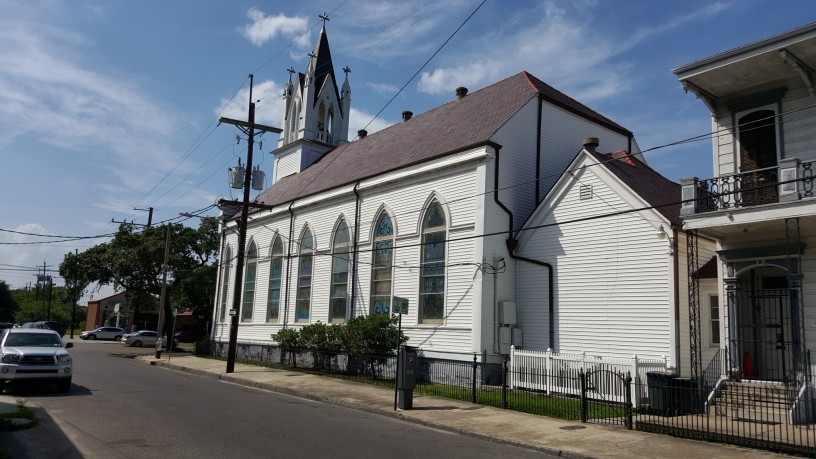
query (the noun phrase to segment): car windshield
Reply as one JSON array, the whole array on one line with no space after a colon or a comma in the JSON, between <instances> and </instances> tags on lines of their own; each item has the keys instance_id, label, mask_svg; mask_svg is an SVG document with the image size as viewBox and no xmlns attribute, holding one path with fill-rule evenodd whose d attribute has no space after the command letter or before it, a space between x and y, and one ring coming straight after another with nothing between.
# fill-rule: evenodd
<instances>
[{"instance_id":1,"label":"car windshield","mask_svg":"<svg viewBox=\"0 0 816 459\"><path fill-rule=\"evenodd\" d=\"M24 347L63 347L60 338L55 334L48 333L46 334L27 334L19 333L17 334L10 334L6 339L5 346Z\"/></svg>"}]
</instances>

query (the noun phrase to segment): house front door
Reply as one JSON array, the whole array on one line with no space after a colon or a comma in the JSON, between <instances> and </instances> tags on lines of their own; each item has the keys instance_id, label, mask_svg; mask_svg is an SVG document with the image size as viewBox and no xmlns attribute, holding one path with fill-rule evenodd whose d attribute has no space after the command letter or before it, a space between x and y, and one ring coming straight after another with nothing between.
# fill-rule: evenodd
<instances>
[{"instance_id":1,"label":"house front door","mask_svg":"<svg viewBox=\"0 0 816 459\"><path fill-rule=\"evenodd\" d=\"M740 362L743 378L755 380L789 382L793 382L795 372L793 358L796 348L791 316L790 293L784 271L778 268L756 268L740 277L737 311L738 343L731 343L738 345Z\"/></svg>"}]
</instances>

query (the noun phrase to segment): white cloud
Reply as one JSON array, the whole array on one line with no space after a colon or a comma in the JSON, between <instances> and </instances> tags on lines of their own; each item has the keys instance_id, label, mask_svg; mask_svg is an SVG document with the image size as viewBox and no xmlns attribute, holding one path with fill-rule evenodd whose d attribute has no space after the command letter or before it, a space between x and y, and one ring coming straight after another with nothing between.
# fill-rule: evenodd
<instances>
[{"instance_id":1,"label":"white cloud","mask_svg":"<svg viewBox=\"0 0 816 459\"><path fill-rule=\"evenodd\" d=\"M253 90L253 100L256 104L255 119L257 123L279 128L282 120L283 106L283 85L271 80L266 80L254 85ZM231 99L222 99L220 103L214 110L215 116L244 120L248 119L249 88L245 87ZM266 139L270 138L271 134L266 134Z\"/></svg>"},{"instance_id":2,"label":"white cloud","mask_svg":"<svg viewBox=\"0 0 816 459\"><path fill-rule=\"evenodd\" d=\"M419 91L430 94L448 93L458 86L466 86L475 89L502 77L526 70L585 103L617 97L636 84L638 76L631 64L615 57L688 22L709 18L727 9L730 5L719 2L677 17L672 17L661 23L635 29L608 27L600 17L597 22L593 16L595 7L604 7L591 1L582 3L558 3L550 1L539 5L536 11L524 10L517 15L494 25L494 29L480 35L471 35L467 42L445 50L436 58L437 66L422 73L418 85ZM539 18L537 24L529 25L531 18Z\"/></svg>"},{"instance_id":3,"label":"white cloud","mask_svg":"<svg viewBox=\"0 0 816 459\"><path fill-rule=\"evenodd\" d=\"M255 45L260 46L278 36L283 36L293 38L307 31L308 25L308 21L306 17L288 17L282 13L275 16L269 16L254 6L247 11L247 17L253 22L243 27L243 35Z\"/></svg>"},{"instance_id":4,"label":"white cloud","mask_svg":"<svg viewBox=\"0 0 816 459\"><path fill-rule=\"evenodd\" d=\"M398 86L388 83L379 83L369 82L364 85L373 91L384 95L393 96L399 90Z\"/></svg>"},{"instance_id":5,"label":"white cloud","mask_svg":"<svg viewBox=\"0 0 816 459\"><path fill-rule=\"evenodd\" d=\"M365 129L370 134L386 128L394 124L395 123L378 118L372 121L374 115L369 113L352 107L350 112L349 131L349 141L356 137L357 133L360 129Z\"/></svg>"}]
</instances>

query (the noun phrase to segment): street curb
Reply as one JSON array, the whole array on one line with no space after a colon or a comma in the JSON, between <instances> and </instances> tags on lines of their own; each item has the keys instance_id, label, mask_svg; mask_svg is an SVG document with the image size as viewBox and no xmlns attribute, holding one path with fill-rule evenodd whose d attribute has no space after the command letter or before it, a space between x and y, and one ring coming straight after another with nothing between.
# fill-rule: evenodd
<instances>
[{"instance_id":1,"label":"street curb","mask_svg":"<svg viewBox=\"0 0 816 459\"><path fill-rule=\"evenodd\" d=\"M414 418L397 411L392 411L380 408L362 405L335 398L316 395L300 390L269 383L251 381L243 378L225 374L221 374L190 368L159 360L151 359L148 364L155 366L174 370L244 386L251 387L296 397L389 417L448 432L455 433L495 443L519 447L526 449L572 459L600 459L597 457L554 448L549 448L522 442L506 440L502 438L473 431L452 427L448 425Z\"/></svg>"}]
</instances>

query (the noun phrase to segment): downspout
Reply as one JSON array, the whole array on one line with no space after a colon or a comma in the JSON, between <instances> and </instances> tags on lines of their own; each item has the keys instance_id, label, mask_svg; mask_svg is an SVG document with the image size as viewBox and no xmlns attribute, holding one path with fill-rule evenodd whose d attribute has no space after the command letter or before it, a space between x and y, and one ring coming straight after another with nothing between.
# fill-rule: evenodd
<instances>
[{"instance_id":1,"label":"downspout","mask_svg":"<svg viewBox=\"0 0 816 459\"><path fill-rule=\"evenodd\" d=\"M535 206L537 207L540 202L540 190L541 186L540 182L541 160L541 146L542 124L543 96L539 96L538 100L539 100L538 114L536 136L536 160L535 183Z\"/></svg>"},{"instance_id":2,"label":"downspout","mask_svg":"<svg viewBox=\"0 0 816 459\"><path fill-rule=\"evenodd\" d=\"M290 221L289 236L287 254L286 295L284 311L284 315L283 328L285 329L287 324L290 296L290 286L292 255L293 225L294 213L292 209L294 202L293 200L288 207L288 211L290 214Z\"/></svg>"},{"instance_id":3,"label":"downspout","mask_svg":"<svg viewBox=\"0 0 816 459\"><path fill-rule=\"evenodd\" d=\"M540 266L546 267L548 270L548 307L549 329L549 348L555 350L554 331L554 295L553 291L554 285L554 276L552 264L546 262L516 255L514 252L518 241L515 239L509 239L507 242L508 250L511 258Z\"/></svg>"},{"instance_id":4,"label":"downspout","mask_svg":"<svg viewBox=\"0 0 816 459\"><path fill-rule=\"evenodd\" d=\"M494 177L494 202L509 215L509 220L508 239L513 239L514 220L513 213L499 200L499 175L500 153L501 146L496 146L494 147L496 162L495 160Z\"/></svg>"},{"instance_id":5,"label":"downspout","mask_svg":"<svg viewBox=\"0 0 816 459\"><path fill-rule=\"evenodd\" d=\"M554 350L554 295L553 291L554 285L554 277L552 265L545 262L516 255L514 252L517 245L517 241L514 236L513 217L513 213L499 200L499 158L500 146L495 147L496 157L494 172L494 200L498 206L506 212L509 218L509 224L508 237L506 244L509 254L512 259L523 261L548 268L548 306L549 328L549 348ZM494 291L497 289L494 284Z\"/></svg>"},{"instance_id":6,"label":"downspout","mask_svg":"<svg viewBox=\"0 0 816 459\"><path fill-rule=\"evenodd\" d=\"M220 301L223 294L223 260L225 240L225 234L227 228L222 214L219 219L219 228L221 235L219 254L219 259L217 275L217 288L214 307L213 321L210 334L210 340L215 340L215 336L219 319L221 313L219 309ZM228 264L231 260L226 260ZM226 307L226 303L222 306Z\"/></svg>"},{"instance_id":7,"label":"downspout","mask_svg":"<svg viewBox=\"0 0 816 459\"><path fill-rule=\"evenodd\" d=\"M356 293L357 267L358 257L358 246L360 222L360 197L358 189L360 183L358 180L353 189L355 196L355 223L352 260L351 289L351 307L350 318L355 318Z\"/></svg>"}]
</instances>

